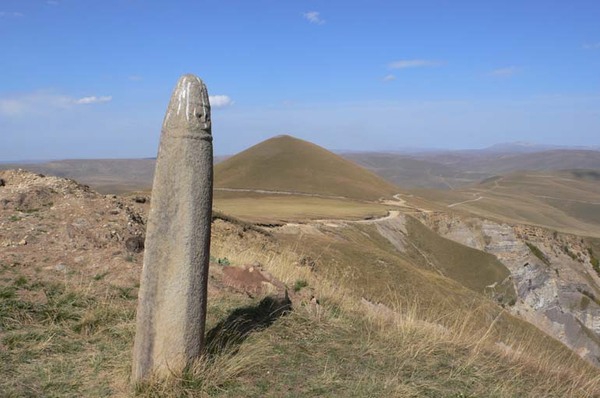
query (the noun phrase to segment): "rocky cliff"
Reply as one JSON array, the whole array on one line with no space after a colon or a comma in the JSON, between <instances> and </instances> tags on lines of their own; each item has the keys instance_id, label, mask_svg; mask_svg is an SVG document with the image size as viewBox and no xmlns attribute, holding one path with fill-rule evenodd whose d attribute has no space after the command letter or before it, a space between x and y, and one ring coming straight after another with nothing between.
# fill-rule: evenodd
<instances>
[{"instance_id":1,"label":"rocky cliff","mask_svg":"<svg viewBox=\"0 0 600 398\"><path fill-rule=\"evenodd\" d=\"M439 212L423 212L418 214L419 220L441 236L462 244L495 255L510 271L510 277L518 298L506 307L512 313L528 321L565 344L584 358L600 366L600 281L597 255L592 248L593 240L529 225L511 225L478 218ZM493 297L496 286L492 284L486 288Z\"/></svg>"}]
</instances>

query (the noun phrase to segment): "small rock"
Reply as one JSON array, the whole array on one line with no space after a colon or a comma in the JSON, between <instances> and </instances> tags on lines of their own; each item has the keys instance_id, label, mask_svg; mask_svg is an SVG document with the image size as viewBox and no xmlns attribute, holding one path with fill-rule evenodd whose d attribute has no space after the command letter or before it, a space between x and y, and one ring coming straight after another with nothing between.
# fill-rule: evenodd
<instances>
[{"instance_id":1,"label":"small rock","mask_svg":"<svg viewBox=\"0 0 600 398\"><path fill-rule=\"evenodd\" d=\"M139 253L143 251L144 249L144 241L145 241L144 237L138 236L134 236L129 238L125 241L125 245L128 251L134 253Z\"/></svg>"},{"instance_id":2,"label":"small rock","mask_svg":"<svg viewBox=\"0 0 600 398\"><path fill-rule=\"evenodd\" d=\"M316 267L316 261L312 258L308 256L305 256L300 259L298 264L301 266L305 266L311 268L309 269L314 270Z\"/></svg>"},{"instance_id":3,"label":"small rock","mask_svg":"<svg viewBox=\"0 0 600 398\"><path fill-rule=\"evenodd\" d=\"M223 268L223 281L225 285L246 293L251 297L266 294L285 297L287 291L284 284L275 278L267 271L261 270L252 266L247 265L242 267L230 266Z\"/></svg>"},{"instance_id":4,"label":"small rock","mask_svg":"<svg viewBox=\"0 0 600 398\"><path fill-rule=\"evenodd\" d=\"M133 198L133 200L134 202L142 204L147 202L147 199L145 197L139 196L137 196Z\"/></svg>"},{"instance_id":5,"label":"small rock","mask_svg":"<svg viewBox=\"0 0 600 398\"><path fill-rule=\"evenodd\" d=\"M2 187L6 185L6 181L5 180L0 178L0 187Z\"/></svg>"},{"instance_id":6,"label":"small rock","mask_svg":"<svg viewBox=\"0 0 600 398\"><path fill-rule=\"evenodd\" d=\"M22 246L27 245L27 241L26 238L23 238L18 244Z\"/></svg>"}]
</instances>

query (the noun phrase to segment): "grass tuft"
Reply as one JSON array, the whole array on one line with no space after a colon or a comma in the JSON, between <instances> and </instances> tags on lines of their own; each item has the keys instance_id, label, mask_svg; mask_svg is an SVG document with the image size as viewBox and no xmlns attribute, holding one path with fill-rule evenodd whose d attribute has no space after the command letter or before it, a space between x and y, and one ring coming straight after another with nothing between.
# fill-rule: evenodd
<instances>
[{"instance_id":1,"label":"grass tuft","mask_svg":"<svg viewBox=\"0 0 600 398\"><path fill-rule=\"evenodd\" d=\"M293 288L294 292L298 292L305 287L307 287L309 282L303 279L300 279L295 281Z\"/></svg>"}]
</instances>

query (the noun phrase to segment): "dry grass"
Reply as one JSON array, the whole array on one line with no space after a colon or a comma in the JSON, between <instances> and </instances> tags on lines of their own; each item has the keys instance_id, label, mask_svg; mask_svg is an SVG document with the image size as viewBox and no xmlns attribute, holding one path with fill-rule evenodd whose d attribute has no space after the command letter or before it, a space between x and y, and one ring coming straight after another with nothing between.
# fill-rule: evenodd
<instances>
[{"instance_id":1,"label":"dry grass","mask_svg":"<svg viewBox=\"0 0 600 398\"><path fill-rule=\"evenodd\" d=\"M597 179L588 177L588 175L596 176L598 172L590 171L577 170L557 172L517 172L493 179L488 182L453 191L427 190L416 190L415 193L431 201L445 206L463 202L462 204L453 206L452 210L467 211L481 216L504 221L532 224L564 232L587 236L600 236L600 188ZM484 198L476 201L479 196Z\"/></svg>"},{"instance_id":2,"label":"dry grass","mask_svg":"<svg viewBox=\"0 0 600 398\"><path fill-rule=\"evenodd\" d=\"M122 290L107 285L97 290L91 277L86 281L78 275L66 276L62 282L49 282L43 277L23 283L23 278L8 272L2 272L1 288L4 293L0 305L0 387L4 396L16 397L61 396L106 396L124 387L129 348L133 333L133 319L136 299Z\"/></svg>"},{"instance_id":3,"label":"dry grass","mask_svg":"<svg viewBox=\"0 0 600 398\"><path fill-rule=\"evenodd\" d=\"M333 279L300 264L308 252L300 240L287 246L277 239L218 219L215 224L212 255L238 265L257 262L291 288L301 280L291 313L236 339L230 339L223 349L212 350L184 373L133 388L129 385L130 355L134 326L135 291L94 286L103 282L90 275L67 275L61 285L46 285L43 273L38 280L25 280L5 266L2 273L0 391L7 397L38 396L243 397L401 396L485 397L593 397L600 393L600 373L556 342L545 337L536 329L513 320L498 307L480 297L480 303L454 307L434 306L416 295L409 299L396 286L384 284L388 299L383 306L365 302L357 291L340 279ZM251 310L259 305L260 299L225 291L211 291L207 324L209 331L244 308ZM24 298L22 291L33 293L41 291L49 298L46 303ZM321 304L311 304L309 298L314 295ZM346 264L349 274L356 264Z\"/></svg>"},{"instance_id":4,"label":"dry grass","mask_svg":"<svg viewBox=\"0 0 600 398\"><path fill-rule=\"evenodd\" d=\"M334 199L302 196L280 195L262 195L258 198L248 197L246 193L239 195L225 194L217 191L214 200L214 209L247 221L266 224L286 222L303 221L328 218L354 220L385 216L387 211L385 206L373 203L366 203L340 199Z\"/></svg>"},{"instance_id":5,"label":"dry grass","mask_svg":"<svg viewBox=\"0 0 600 398\"><path fill-rule=\"evenodd\" d=\"M273 348L273 354L284 354L273 357L293 366L294 375L281 375L278 381L270 382L266 391L277 391L280 382L305 380L312 387L300 389L289 396L369 396L496 396L503 397L526 396L596 396L600 391L600 373L556 341L544 335L536 329L511 317L498 307L486 302L467 308L456 308L451 312L443 311L416 297L412 300L401 298L385 306L367 305L356 293L297 264L305 253L296 246L278 253L268 250L254 250L233 237L214 246L214 253L227 254L234 264L259 260L272 273L291 287L295 281L304 280L321 302L320 307L304 303L270 332L270 341L276 340L279 333L298 335L298 341ZM366 358L369 365L367 373L362 366ZM305 335L302 325L308 325L309 334ZM273 368L268 366L261 371L268 372ZM243 385L250 392L254 386ZM304 361L309 370L302 370Z\"/></svg>"},{"instance_id":6,"label":"dry grass","mask_svg":"<svg viewBox=\"0 0 600 398\"><path fill-rule=\"evenodd\" d=\"M495 256L460 244L440 236L412 217L407 217L407 224L408 235L412 244L422 252L427 254L429 261L435 264L436 269L444 275L479 293L486 293L486 286L497 283L496 296L504 303L509 303L516 300L517 296L511 281L509 280L510 272Z\"/></svg>"},{"instance_id":7,"label":"dry grass","mask_svg":"<svg viewBox=\"0 0 600 398\"><path fill-rule=\"evenodd\" d=\"M183 374L173 374L166 379L154 380L135 386L134 391L135 395L147 397L197 397L212 396L226 393L228 385L248 373L249 369L264 365L270 359L266 340L250 340L241 347L227 347L220 352L218 356L201 358L193 364Z\"/></svg>"},{"instance_id":8,"label":"dry grass","mask_svg":"<svg viewBox=\"0 0 600 398\"><path fill-rule=\"evenodd\" d=\"M358 165L314 144L288 136L278 136L260 143L216 165L215 170L215 187L222 188L258 189L307 193L331 196L338 196L362 200L377 200L381 197L387 197L399 192L397 187Z\"/></svg>"}]
</instances>

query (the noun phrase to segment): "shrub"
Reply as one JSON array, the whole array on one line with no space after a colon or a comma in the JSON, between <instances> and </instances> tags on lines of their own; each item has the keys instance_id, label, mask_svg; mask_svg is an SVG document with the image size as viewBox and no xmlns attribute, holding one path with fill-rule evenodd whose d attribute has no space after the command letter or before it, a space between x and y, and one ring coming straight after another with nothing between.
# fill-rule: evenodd
<instances>
[{"instance_id":1,"label":"shrub","mask_svg":"<svg viewBox=\"0 0 600 398\"><path fill-rule=\"evenodd\" d=\"M565 244L562 249L566 254L574 260L577 260L577 255L570 250L569 246Z\"/></svg>"},{"instance_id":2,"label":"shrub","mask_svg":"<svg viewBox=\"0 0 600 398\"><path fill-rule=\"evenodd\" d=\"M597 258L595 256L592 249L590 248L588 248L588 252L590 256L590 262L593 268L600 277L600 260Z\"/></svg>"},{"instance_id":3,"label":"shrub","mask_svg":"<svg viewBox=\"0 0 600 398\"><path fill-rule=\"evenodd\" d=\"M224 266L229 266L231 264L229 259L225 257L223 258L218 258L217 261L218 264Z\"/></svg>"},{"instance_id":4,"label":"shrub","mask_svg":"<svg viewBox=\"0 0 600 398\"><path fill-rule=\"evenodd\" d=\"M546 265L550 265L550 263L548 259L545 255L538 247L533 244L529 242L526 242L526 244L532 253Z\"/></svg>"}]
</instances>

